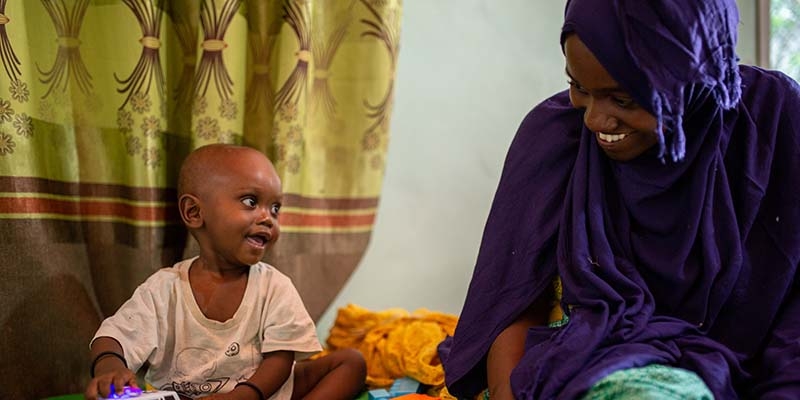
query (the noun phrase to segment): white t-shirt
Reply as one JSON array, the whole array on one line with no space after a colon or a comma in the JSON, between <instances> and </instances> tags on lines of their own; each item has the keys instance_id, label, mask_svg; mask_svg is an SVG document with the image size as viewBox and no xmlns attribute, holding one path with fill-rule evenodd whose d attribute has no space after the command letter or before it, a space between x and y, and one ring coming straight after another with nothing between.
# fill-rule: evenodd
<instances>
[{"instance_id":1,"label":"white t-shirt","mask_svg":"<svg viewBox=\"0 0 800 400\"><path fill-rule=\"evenodd\" d=\"M136 372L146 361L150 365L145 377L148 383L161 390L172 390L189 397L198 397L231 391L237 382L247 380L255 371L261 362L263 353L281 350L295 352L297 359L301 359L321 350L313 321L308 314L298 293L288 277L266 263L258 263L250 268L246 290L239 308L231 319L221 322L206 318L195 301L189 282L189 270L195 257L156 272L137 288L131 298L112 316L103 321L94 338L106 336L116 339L122 346L129 368ZM290 398L292 389L292 376L272 399Z\"/></svg>"}]
</instances>

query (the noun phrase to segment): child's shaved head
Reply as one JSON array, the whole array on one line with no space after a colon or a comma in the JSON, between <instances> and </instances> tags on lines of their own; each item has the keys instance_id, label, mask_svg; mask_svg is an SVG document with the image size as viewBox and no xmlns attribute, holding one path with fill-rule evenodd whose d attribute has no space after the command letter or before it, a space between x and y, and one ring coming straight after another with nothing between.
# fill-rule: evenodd
<instances>
[{"instance_id":1,"label":"child's shaved head","mask_svg":"<svg viewBox=\"0 0 800 400\"><path fill-rule=\"evenodd\" d=\"M198 191L204 191L207 183L222 172L219 167L235 162L243 154L249 152L257 153L263 156L263 154L254 149L248 147L226 144L212 144L198 148L188 155L183 162L179 175L177 188L179 197L185 194L199 194Z\"/></svg>"},{"instance_id":2,"label":"child's shaved head","mask_svg":"<svg viewBox=\"0 0 800 400\"><path fill-rule=\"evenodd\" d=\"M279 236L278 213L281 205L282 191L280 179L272 163L264 154L252 148L226 144L213 144L198 148L187 156L180 169L178 183L178 206L181 217L190 232L198 241L201 251L225 253L241 245L231 242L243 232L250 244L257 242L271 245ZM251 263L258 261L247 256L235 262ZM269 246L256 246L261 253ZM267 227L272 233L265 234Z\"/></svg>"}]
</instances>

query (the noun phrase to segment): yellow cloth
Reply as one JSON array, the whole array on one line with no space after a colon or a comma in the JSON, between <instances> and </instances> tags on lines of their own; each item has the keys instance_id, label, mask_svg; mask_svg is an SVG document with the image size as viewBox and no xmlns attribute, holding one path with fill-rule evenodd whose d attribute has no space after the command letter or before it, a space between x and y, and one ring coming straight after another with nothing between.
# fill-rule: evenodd
<instances>
[{"instance_id":1,"label":"yellow cloth","mask_svg":"<svg viewBox=\"0 0 800 400\"><path fill-rule=\"evenodd\" d=\"M367 364L367 375L366 382L370 389L391 386L395 379L406 376L432 387L427 394L443 400L457 400L447 390L444 384L444 373L437 351L438 344L448 335L453 335L457 322L457 316L423 309L419 309L412 312L399 308L392 308L380 311L372 311L353 304L338 309L337 317L326 341L327 347L318 357L335 350L346 348L355 348L360 350L364 356ZM554 282L555 299L550 315L550 322L560 321L564 315L559 304L561 296L561 282L557 278Z\"/></svg>"},{"instance_id":2,"label":"yellow cloth","mask_svg":"<svg viewBox=\"0 0 800 400\"><path fill-rule=\"evenodd\" d=\"M325 351L331 351L343 348L356 348L361 351L367 362L367 385L372 388L390 386L398 378L406 376L433 387L436 395L444 386L444 372L438 357L437 346L446 336L454 334L457 316L423 309L419 309L411 313L403 309L395 308L374 312L350 303L338 311L337 317L326 342L328 347Z\"/></svg>"}]
</instances>

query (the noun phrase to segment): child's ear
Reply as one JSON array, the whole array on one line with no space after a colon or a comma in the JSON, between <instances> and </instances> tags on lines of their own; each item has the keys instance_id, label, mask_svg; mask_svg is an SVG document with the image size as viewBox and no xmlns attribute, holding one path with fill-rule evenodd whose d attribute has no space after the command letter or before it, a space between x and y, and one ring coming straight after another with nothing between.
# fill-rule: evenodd
<instances>
[{"instance_id":1,"label":"child's ear","mask_svg":"<svg viewBox=\"0 0 800 400\"><path fill-rule=\"evenodd\" d=\"M184 194L179 199L179 210L181 218L188 228L200 228L203 224L203 220L200 208L199 199L195 196L191 194Z\"/></svg>"}]
</instances>

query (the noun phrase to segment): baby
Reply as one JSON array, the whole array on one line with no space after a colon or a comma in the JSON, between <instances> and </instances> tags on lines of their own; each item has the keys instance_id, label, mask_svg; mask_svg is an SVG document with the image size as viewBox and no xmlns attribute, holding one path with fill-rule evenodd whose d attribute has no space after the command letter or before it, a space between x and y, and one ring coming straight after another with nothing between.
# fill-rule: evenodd
<instances>
[{"instance_id":1,"label":"baby","mask_svg":"<svg viewBox=\"0 0 800 400\"><path fill-rule=\"evenodd\" d=\"M363 389L366 371L364 358L356 350L341 350L313 360L301 360L321 349L313 323L289 278L260 260L280 236L278 218L282 197L281 182L272 164L262 153L247 147L216 144L198 148L186 158L180 171L178 187L180 215L187 228L199 244L199 255L158 271L138 287L132 296L115 314L104 321L91 342L92 378L85 392L86 398L108 397L112 392L121 393L125 385L137 387L135 371L147 364L146 381L158 389L175 391L185 398L226 399L351 399Z\"/></svg>"}]
</instances>

